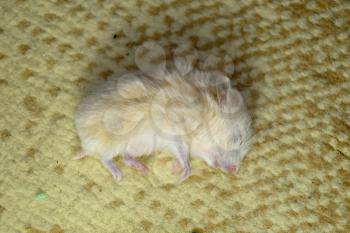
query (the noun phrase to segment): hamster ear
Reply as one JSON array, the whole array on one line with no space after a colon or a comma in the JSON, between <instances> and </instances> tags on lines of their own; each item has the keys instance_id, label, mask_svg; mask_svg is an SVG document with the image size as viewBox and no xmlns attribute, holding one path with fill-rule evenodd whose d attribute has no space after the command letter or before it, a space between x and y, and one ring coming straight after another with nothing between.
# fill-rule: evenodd
<instances>
[{"instance_id":1,"label":"hamster ear","mask_svg":"<svg viewBox=\"0 0 350 233\"><path fill-rule=\"evenodd\" d=\"M180 46L174 51L174 63L177 70L181 75L185 75L192 71L195 63L198 57L198 54L196 50L189 45L188 44L184 44Z\"/></svg>"},{"instance_id":2,"label":"hamster ear","mask_svg":"<svg viewBox=\"0 0 350 233\"><path fill-rule=\"evenodd\" d=\"M216 92L216 96L219 103L219 104L223 103L223 104L227 102L228 94L228 93L231 88L231 82L229 78L224 75L220 73L216 72L213 76L214 76L212 80L211 78L211 85L215 86Z\"/></svg>"},{"instance_id":3,"label":"hamster ear","mask_svg":"<svg viewBox=\"0 0 350 233\"><path fill-rule=\"evenodd\" d=\"M158 78L159 79L165 77L163 76L167 73L166 66L166 54L163 48L155 43L153 42L145 42L135 50L135 62L139 69L144 73L154 78Z\"/></svg>"},{"instance_id":4,"label":"hamster ear","mask_svg":"<svg viewBox=\"0 0 350 233\"><path fill-rule=\"evenodd\" d=\"M217 73L213 76L215 76L215 86L220 90L218 91L222 91L225 92L231 88L231 83L230 79L226 76L220 73Z\"/></svg>"},{"instance_id":5,"label":"hamster ear","mask_svg":"<svg viewBox=\"0 0 350 233\"><path fill-rule=\"evenodd\" d=\"M231 113L237 112L243 105L243 98L242 96L237 89L233 88L229 88L226 92L223 99L221 101L221 105L226 112Z\"/></svg>"},{"instance_id":6,"label":"hamster ear","mask_svg":"<svg viewBox=\"0 0 350 233\"><path fill-rule=\"evenodd\" d=\"M148 94L147 90L142 80L139 76L129 73L131 74L126 74L118 78L117 77L117 82L116 86L120 97L127 99L138 98L146 97Z\"/></svg>"},{"instance_id":7,"label":"hamster ear","mask_svg":"<svg viewBox=\"0 0 350 233\"><path fill-rule=\"evenodd\" d=\"M220 64L220 58L214 55L209 55L204 61L201 66L201 69L204 70L211 71L216 70L216 67L217 69L219 62Z\"/></svg>"}]
</instances>

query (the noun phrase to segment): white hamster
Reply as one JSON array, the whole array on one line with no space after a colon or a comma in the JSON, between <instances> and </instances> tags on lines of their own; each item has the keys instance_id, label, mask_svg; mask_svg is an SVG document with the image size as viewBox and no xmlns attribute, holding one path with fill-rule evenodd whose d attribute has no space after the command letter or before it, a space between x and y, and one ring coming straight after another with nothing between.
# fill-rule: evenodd
<instances>
[{"instance_id":1,"label":"white hamster","mask_svg":"<svg viewBox=\"0 0 350 233\"><path fill-rule=\"evenodd\" d=\"M201 158L212 167L219 167L225 171L230 172L237 171L240 163L248 151L250 139L250 129L251 121L242 96L237 89L231 87L229 79L221 74L194 70L190 72L180 72L173 70L154 77L150 77L141 73L135 73L109 79L83 99L77 110L75 121L77 131L81 141L82 151L74 158L78 159L86 156L99 155L101 162L111 173L117 182L122 179L122 173L112 162L113 157L122 155L126 165L136 168L144 173L148 172L148 167L135 159L138 157L160 151L167 151L174 155L182 169L181 179L185 180L191 174L189 162L189 156L195 156Z\"/></svg>"}]
</instances>

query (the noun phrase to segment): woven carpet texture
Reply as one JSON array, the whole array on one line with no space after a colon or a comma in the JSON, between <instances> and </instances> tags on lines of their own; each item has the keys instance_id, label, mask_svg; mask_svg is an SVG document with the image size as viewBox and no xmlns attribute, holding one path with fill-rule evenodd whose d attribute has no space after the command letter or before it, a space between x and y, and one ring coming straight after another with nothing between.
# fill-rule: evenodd
<instances>
[{"instance_id":1,"label":"woven carpet texture","mask_svg":"<svg viewBox=\"0 0 350 233\"><path fill-rule=\"evenodd\" d=\"M241 232L350 232L350 1L330 1L215 0L199 1L175 0L2 0L0 6L0 233L54 233L171 232ZM97 159L89 158L77 161L71 159L81 147L74 125L74 110L88 90L109 78L135 69L134 54L137 47L148 41L155 42L167 50L188 42L198 51L200 60L213 55L219 59L216 69L225 71L236 87L244 93L253 121L252 147L237 174L227 174L209 167L202 161L191 159L192 177L178 185L179 175L171 173L171 156L162 153L142 159L151 169L147 177L123 165L120 159L114 160L124 173L123 179L118 185Z\"/></svg>"}]
</instances>

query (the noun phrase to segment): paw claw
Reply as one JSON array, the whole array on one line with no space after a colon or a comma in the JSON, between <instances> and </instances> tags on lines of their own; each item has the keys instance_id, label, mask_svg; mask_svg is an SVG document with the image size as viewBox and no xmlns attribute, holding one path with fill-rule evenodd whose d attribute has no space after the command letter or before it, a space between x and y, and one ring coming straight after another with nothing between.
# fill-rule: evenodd
<instances>
[{"instance_id":1,"label":"paw claw","mask_svg":"<svg viewBox=\"0 0 350 233\"><path fill-rule=\"evenodd\" d=\"M113 163L111 159L107 158L107 159L102 157L101 160L102 163L105 167L111 174L116 182L117 182L121 181L122 177L122 173Z\"/></svg>"},{"instance_id":2,"label":"paw claw","mask_svg":"<svg viewBox=\"0 0 350 233\"><path fill-rule=\"evenodd\" d=\"M79 160L87 156L86 155L83 151L81 151L77 153L72 159L73 160Z\"/></svg>"},{"instance_id":3,"label":"paw claw","mask_svg":"<svg viewBox=\"0 0 350 233\"><path fill-rule=\"evenodd\" d=\"M122 179L122 173L114 173L113 175L112 173L113 179L114 177L115 182L119 183Z\"/></svg>"}]
</instances>

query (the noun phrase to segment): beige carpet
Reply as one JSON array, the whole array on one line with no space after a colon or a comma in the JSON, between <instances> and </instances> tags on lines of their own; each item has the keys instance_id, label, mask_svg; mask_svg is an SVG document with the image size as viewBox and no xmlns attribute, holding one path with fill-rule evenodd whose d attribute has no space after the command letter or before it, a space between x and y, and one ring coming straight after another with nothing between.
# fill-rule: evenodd
<instances>
[{"instance_id":1,"label":"beige carpet","mask_svg":"<svg viewBox=\"0 0 350 233\"><path fill-rule=\"evenodd\" d=\"M0 176L0 232L102 233L119 232L350 232L350 22L350 1L278 1L256 0L240 1L134 0L130 1L94 0L2 0L0 4ZM253 120L254 137L252 149L243 162L237 175L228 175L210 168L200 161L192 161L192 177L180 185L176 184L178 177L170 172L171 162L168 155L158 155L145 160L152 172L147 178L115 161L125 174L122 183L116 184L100 162L94 159L71 161L71 157L79 150L79 142L73 122L75 108L88 89L107 79L113 74L119 74L135 68L133 56L136 47L145 41L154 41L167 48L187 42L191 43L203 58L213 55L220 57L230 56L232 61L221 61L217 68L226 71L236 85L245 92Z\"/></svg>"}]
</instances>

